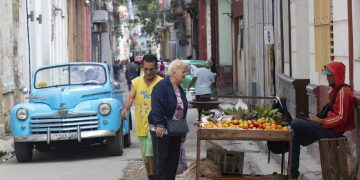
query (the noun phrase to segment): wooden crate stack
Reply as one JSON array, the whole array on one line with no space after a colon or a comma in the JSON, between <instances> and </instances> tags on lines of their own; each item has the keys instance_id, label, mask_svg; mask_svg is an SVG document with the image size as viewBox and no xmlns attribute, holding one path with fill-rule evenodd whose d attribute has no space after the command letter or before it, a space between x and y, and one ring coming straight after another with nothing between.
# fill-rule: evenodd
<instances>
[{"instance_id":1,"label":"wooden crate stack","mask_svg":"<svg viewBox=\"0 0 360 180\"><path fill-rule=\"evenodd\" d=\"M223 174L238 175L242 175L243 173L244 156L244 152L236 151L230 151L214 149L208 149L207 151L206 158L207 158L214 161L218 164L221 169L221 173Z\"/></svg>"}]
</instances>

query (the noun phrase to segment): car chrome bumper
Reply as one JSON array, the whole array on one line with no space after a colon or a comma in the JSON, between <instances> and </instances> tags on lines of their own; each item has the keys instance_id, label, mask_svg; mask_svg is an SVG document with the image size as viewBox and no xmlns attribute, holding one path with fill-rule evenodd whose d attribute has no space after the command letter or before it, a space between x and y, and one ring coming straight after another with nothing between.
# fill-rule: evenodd
<instances>
[{"instance_id":1,"label":"car chrome bumper","mask_svg":"<svg viewBox=\"0 0 360 180\"><path fill-rule=\"evenodd\" d=\"M49 145L51 141L57 141L74 140L78 140L80 143L82 139L86 139L102 137L116 136L116 132L115 131L107 130L96 130L94 131L89 131L69 133L54 133L40 134L36 134L24 136L14 136L14 142L47 142Z\"/></svg>"}]
</instances>

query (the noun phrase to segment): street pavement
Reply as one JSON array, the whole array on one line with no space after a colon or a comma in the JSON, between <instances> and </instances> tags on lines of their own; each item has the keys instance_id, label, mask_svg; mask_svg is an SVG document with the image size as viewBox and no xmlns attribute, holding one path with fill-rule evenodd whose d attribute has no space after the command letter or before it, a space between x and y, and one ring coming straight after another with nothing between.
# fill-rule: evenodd
<instances>
[{"instance_id":1,"label":"street pavement","mask_svg":"<svg viewBox=\"0 0 360 180\"><path fill-rule=\"evenodd\" d=\"M17 163L15 156L5 162L0 162L0 179L110 179L133 180L146 180L145 170L142 162L140 158L140 152L138 148L138 140L132 131L132 142L131 147L125 148L123 156L107 156L105 146L96 146L85 149L79 149L71 151L59 151L43 153L34 151L34 161L29 163ZM232 141L228 140L208 141L201 141L201 158L206 158L206 149L215 146L219 146L227 150L240 151L245 153L243 172L245 174L271 174L274 172L280 173L280 156L276 155L272 155L268 164L268 152L266 146L266 142L246 141ZM187 119L190 131L187 135L187 139L185 143L185 150L187 163L189 164L196 159L196 148L197 144L196 139L197 128L196 123L198 115L196 109L190 108L187 115ZM321 180L321 168L319 162L302 151L300 171L303 172L298 179L311 180ZM120 80L120 88L124 90L124 96L127 96L127 86L122 73ZM0 142L12 144L12 138L8 136L4 136ZM183 179L183 175L181 174L176 177L177 180Z\"/></svg>"}]
</instances>

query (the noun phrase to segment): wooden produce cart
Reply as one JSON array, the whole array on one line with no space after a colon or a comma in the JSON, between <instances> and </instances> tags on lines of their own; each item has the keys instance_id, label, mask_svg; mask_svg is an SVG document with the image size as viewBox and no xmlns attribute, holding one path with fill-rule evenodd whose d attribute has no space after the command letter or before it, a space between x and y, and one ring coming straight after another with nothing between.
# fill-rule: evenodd
<instances>
[{"instance_id":1,"label":"wooden produce cart","mask_svg":"<svg viewBox=\"0 0 360 180\"><path fill-rule=\"evenodd\" d=\"M293 130L286 131L266 130L255 130L236 128L205 128L199 127L197 131L197 143L196 166L196 179L199 179L199 173L198 168L200 165L200 156L201 140L233 140L256 141L285 141L289 142L288 164L287 174L290 180L291 176L291 171L292 149L292 144ZM226 99L227 98L252 99L250 100L269 100L273 101L276 100L280 101L280 97L269 96L265 97L253 96L218 96L218 98ZM283 169L284 165L282 160L281 169L281 173L283 173Z\"/></svg>"},{"instance_id":2,"label":"wooden produce cart","mask_svg":"<svg viewBox=\"0 0 360 180\"><path fill-rule=\"evenodd\" d=\"M198 171L200 164L200 156L201 140L236 140L259 141L289 141L288 164L287 174L290 180L291 176L291 171L292 149L292 141L293 131L284 131L262 130L251 130L235 128L203 128L199 127L197 131L197 141L196 164L196 179L199 180L199 171ZM283 165L282 163L282 167L284 167Z\"/></svg>"}]
</instances>

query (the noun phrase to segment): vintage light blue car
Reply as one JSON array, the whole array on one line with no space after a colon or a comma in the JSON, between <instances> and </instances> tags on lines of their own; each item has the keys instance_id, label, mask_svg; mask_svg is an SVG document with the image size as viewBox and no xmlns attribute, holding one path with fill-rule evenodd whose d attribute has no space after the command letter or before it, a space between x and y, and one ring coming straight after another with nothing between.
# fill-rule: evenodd
<instances>
[{"instance_id":1,"label":"vintage light blue car","mask_svg":"<svg viewBox=\"0 0 360 180\"><path fill-rule=\"evenodd\" d=\"M109 68L107 64L99 63L78 62L59 65L53 65L40 68L34 71L32 75L32 80L29 97L29 103L23 103L15 105L12 109L11 114L11 122L12 134L14 138L15 151L16 157L19 162L26 162L32 160L32 153L34 148L41 150L54 146L70 142L82 143L106 142L109 155L122 155L124 146L130 146L130 135L131 121L130 116L124 121L121 120L121 110L123 106L123 98L122 91L118 90L116 82L111 81Z\"/></svg>"}]
</instances>

